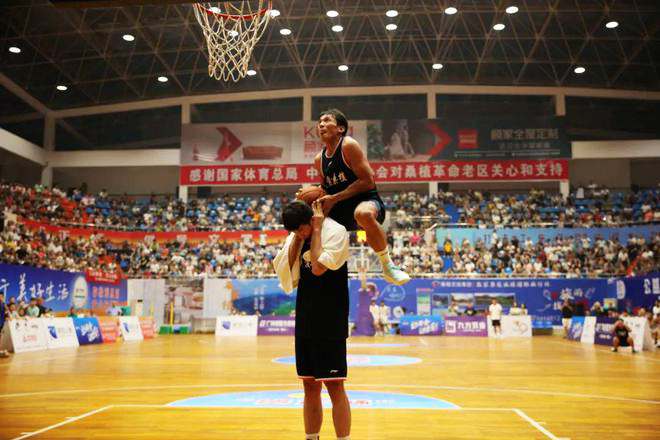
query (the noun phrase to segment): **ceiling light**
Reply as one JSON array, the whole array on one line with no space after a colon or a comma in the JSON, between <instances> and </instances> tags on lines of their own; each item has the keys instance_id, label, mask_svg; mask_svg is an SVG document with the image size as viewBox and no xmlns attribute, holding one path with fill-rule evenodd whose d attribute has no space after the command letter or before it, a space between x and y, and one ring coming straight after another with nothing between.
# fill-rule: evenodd
<instances>
[{"instance_id":1,"label":"ceiling light","mask_svg":"<svg viewBox=\"0 0 660 440\"><path fill-rule=\"evenodd\" d=\"M576 74L581 74L585 72L586 70L587 69L581 66L579 66L575 68L574 71Z\"/></svg>"},{"instance_id":2,"label":"ceiling light","mask_svg":"<svg viewBox=\"0 0 660 440\"><path fill-rule=\"evenodd\" d=\"M219 7L215 6L214 6L209 9L212 13L219 14L221 13L221 9Z\"/></svg>"},{"instance_id":3,"label":"ceiling light","mask_svg":"<svg viewBox=\"0 0 660 440\"><path fill-rule=\"evenodd\" d=\"M239 34L239 32L235 30L234 31L233 29L228 31L228 35L231 37L235 37L234 38L238 36Z\"/></svg>"},{"instance_id":4,"label":"ceiling light","mask_svg":"<svg viewBox=\"0 0 660 440\"><path fill-rule=\"evenodd\" d=\"M501 23L498 23L493 26L493 29L497 31L501 31L501 30L505 29L505 25Z\"/></svg>"},{"instance_id":5,"label":"ceiling light","mask_svg":"<svg viewBox=\"0 0 660 440\"><path fill-rule=\"evenodd\" d=\"M159 82L164 83L168 82L169 81L168 77L164 76L159 76L157 79Z\"/></svg>"},{"instance_id":6,"label":"ceiling light","mask_svg":"<svg viewBox=\"0 0 660 440\"><path fill-rule=\"evenodd\" d=\"M275 18L281 15L280 11L276 9L272 9L271 8L270 13L271 18Z\"/></svg>"},{"instance_id":7,"label":"ceiling light","mask_svg":"<svg viewBox=\"0 0 660 440\"><path fill-rule=\"evenodd\" d=\"M246 74L249 76L254 76L258 73L255 70L251 69L249 70L247 70Z\"/></svg>"},{"instance_id":8,"label":"ceiling light","mask_svg":"<svg viewBox=\"0 0 660 440\"><path fill-rule=\"evenodd\" d=\"M133 35L129 34L124 34L122 37L125 41L130 42L134 41L135 39L135 37Z\"/></svg>"},{"instance_id":9,"label":"ceiling light","mask_svg":"<svg viewBox=\"0 0 660 440\"><path fill-rule=\"evenodd\" d=\"M616 21L610 21L604 26L609 29L613 29L619 26L619 23Z\"/></svg>"},{"instance_id":10,"label":"ceiling light","mask_svg":"<svg viewBox=\"0 0 660 440\"><path fill-rule=\"evenodd\" d=\"M56 89L60 91L64 91L68 90L68 87L65 85L58 85L57 84Z\"/></svg>"},{"instance_id":11,"label":"ceiling light","mask_svg":"<svg viewBox=\"0 0 660 440\"><path fill-rule=\"evenodd\" d=\"M433 69L436 70L440 70L444 67L443 64L439 63L434 63L432 66Z\"/></svg>"},{"instance_id":12,"label":"ceiling light","mask_svg":"<svg viewBox=\"0 0 660 440\"><path fill-rule=\"evenodd\" d=\"M516 6L510 6L505 9L506 13L510 14L514 14L518 12L519 10L520 9Z\"/></svg>"},{"instance_id":13,"label":"ceiling light","mask_svg":"<svg viewBox=\"0 0 660 440\"><path fill-rule=\"evenodd\" d=\"M386 16L392 18L397 17L399 14L397 10L389 10L386 12Z\"/></svg>"},{"instance_id":14,"label":"ceiling light","mask_svg":"<svg viewBox=\"0 0 660 440\"><path fill-rule=\"evenodd\" d=\"M397 25L393 23L390 23L386 25L386 29L389 31L393 31L397 29Z\"/></svg>"},{"instance_id":15,"label":"ceiling light","mask_svg":"<svg viewBox=\"0 0 660 440\"><path fill-rule=\"evenodd\" d=\"M346 65L343 64L338 66L338 70L344 72L348 70L350 68Z\"/></svg>"},{"instance_id":16,"label":"ceiling light","mask_svg":"<svg viewBox=\"0 0 660 440\"><path fill-rule=\"evenodd\" d=\"M290 29L286 28L282 28L281 30L280 28L280 34L284 36L286 36L291 35L292 31Z\"/></svg>"},{"instance_id":17,"label":"ceiling light","mask_svg":"<svg viewBox=\"0 0 660 440\"><path fill-rule=\"evenodd\" d=\"M449 15L453 15L457 13L458 11L458 9L454 7L447 7L444 11L445 14Z\"/></svg>"},{"instance_id":18,"label":"ceiling light","mask_svg":"<svg viewBox=\"0 0 660 440\"><path fill-rule=\"evenodd\" d=\"M335 10L328 10L326 13L327 16L331 18L335 18L335 17L339 16L339 12Z\"/></svg>"},{"instance_id":19,"label":"ceiling light","mask_svg":"<svg viewBox=\"0 0 660 440\"><path fill-rule=\"evenodd\" d=\"M8 48L9 52L16 54L21 53L21 49L17 47L13 46Z\"/></svg>"},{"instance_id":20,"label":"ceiling light","mask_svg":"<svg viewBox=\"0 0 660 440\"><path fill-rule=\"evenodd\" d=\"M330 29L335 32L340 32L344 30L343 26L339 25L335 25Z\"/></svg>"}]
</instances>

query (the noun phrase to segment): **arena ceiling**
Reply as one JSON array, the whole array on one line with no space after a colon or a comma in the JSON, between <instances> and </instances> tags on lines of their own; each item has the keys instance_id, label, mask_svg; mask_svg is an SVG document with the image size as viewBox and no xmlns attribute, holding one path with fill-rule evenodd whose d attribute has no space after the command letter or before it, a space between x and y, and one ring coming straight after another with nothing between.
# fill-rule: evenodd
<instances>
[{"instance_id":1,"label":"arena ceiling","mask_svg":"<svg viewBox=\"0 0 660 440\"><path fill-rule=\"evenodd\" d=\"M86 8L56 8L47 0L2 1L0 5L0 72L51 109L57 109L187 95L243 91L332 86L448 84L570 86L660 91L658 28L660 20L660 0L447 0L425 1L408 0L273 0L281 15L272 20L252 56L251 67L258 73L233 84L209 78L204 39L190 4L128 4L141 2L121 1L122 7ZM507 6L518 6L517 14L506 13ZM325 12L337 9L339 16L331 19ZM290 36L280 35L282 27L293 30ZM398 16L389 18L385 11L398 10ZM458 12L450 15L444 10L452 5ZM605 27L610 21L618 21L618 28ZM345 73L337 69L342 63L350 67ZM331 30L336 24L344 27L340 33ZM583 74L574 73L577 66L586 68ZM387 24L397 24L396 30L387 31ZM443 69L433 70L432 64L441 63ZM169 78L167 82L158 82L159 75ZM498 23L506 26L501 30L492 29ZM133 41L125 41L124 35L134 36ZM3 98L3 107L13 100Z\"/></svg>"}]
</instances>

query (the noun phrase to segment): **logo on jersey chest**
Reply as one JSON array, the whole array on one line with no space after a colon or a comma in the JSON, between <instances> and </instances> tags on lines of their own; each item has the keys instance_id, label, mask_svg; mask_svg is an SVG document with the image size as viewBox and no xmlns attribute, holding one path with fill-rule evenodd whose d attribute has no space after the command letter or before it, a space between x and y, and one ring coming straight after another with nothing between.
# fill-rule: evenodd
<instances>
[{"instance_id":1,"label":"logo on jersey chest","mask_svg":"<svg viewBox=\"0 0 660 440\"><path fill-rule=\"evenodd\" d=\"M333 186L338 184L347 182L348 180L344 172L337 172L339 173L334 173L325 176L325 182L327 186Z\"/></svg>"}]
</instances>

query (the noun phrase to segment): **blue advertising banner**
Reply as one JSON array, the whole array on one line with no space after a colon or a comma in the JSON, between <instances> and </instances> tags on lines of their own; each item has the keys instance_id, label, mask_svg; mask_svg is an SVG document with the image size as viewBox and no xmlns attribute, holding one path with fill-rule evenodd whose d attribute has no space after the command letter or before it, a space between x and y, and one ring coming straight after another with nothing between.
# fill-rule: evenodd
<instances>
[{"instance_id":1,"label":"blue advertising banner","mask_svg":"<svg viewBox=\"0 0 660 440\"><path fill-rule=\"evenodd\" d=\"M231 279L232 297L232 303L235 310L239 312L244 312L247 314L253 314L258 311L263 316L267 315L288 316L295 309L296 295L295 291L291 294L286 294L279 286L279 281L274 278L268 279Z\"/></svg>"},{"instance_id":2,"label":"blue advertising banner","mask_svg":"<svg viewBox=\"0 0 660 440\"><path fill-rule=\"evenodd\" d=\"M613 335L614 325L616 321L614 318L602 317L597 317L596 321L595 330L595 336L594 343L602 345L613 345Z\"/></svg>"},{"instance_id":3,"label":"blue advertising banner","mask_svg":"<svg viewBox=\"0 0 660 440\"><path fill-rule=\"evenodd\" d=\"M99 323L97 317L91 317L87 318L73 318L73 322L75 327L77 337L80 345L99 344L103 342Z\"/></svg>"},{"instance_id":4,"label":"blue advertising banner","mask_svg":"<svg viewBox=\"0 0 660 440\"><path fill-rule=\"evenodd\" d=\"M127 302L127 281L123 280L117 285L91 282L87 280L84 273L76 272L67 272L43 269L27 266L0 264L0 293L4 293L6 301L13 297L18 302L22 301L29 302L31 297L43 298L45 307L50 308L54 311L68 311L71 306L80 309L92 309L109 307L112 302L123 303Z\"/></svg>"},{"instance_id":5,"label":"blue advertising banner","mask_svg":"<svg viewBox=\"0 0 660 440\"><path fill-rule=\"evenodd\" d=\"M420 316L409 315L401 317L399 326L401 335L440 335L444 326L444 321L442 317L438 316Z\"/></svg>"},{"instance_id":6,"label":"blue advertising banner","mask_svg":"<svg viewBox=\"0 0 660 440\"><path fill-rule=\"evenodd\" d=\"M616 279L610 281L610 297L619 299L619 309L623 310L628 309L631 311L636 308L641 307L651 310L656 300L660 299L660 272L656 272L644 276Z\"/></svg>"},{"instance_id":7,"label":"blue advertising banner","mask_svg":"<svg viewBox=\"0 0 660 440\"><path fill-rule=\"evenodd\" d=\"M455 246L459 244L465 239L473 243L480 239L488 246L492 243L493 231L500 238L506 237L511 238L515 236L521 241L529 238L536 243L541 236L546 240L552 240L559 236L563 237L574 236L587 236L593 240L598 236L608 239L614 236L618 237L620 241L625 242L630 234L643 236L647 241L651 241L654 235L660 232L660 225L650 225L645 226L590 228L498 228L436 228L436 239L439 244L444 243L446 237L450 237Z\"/></svg>"},{"instance_id":8,"label":"blue advertising banner","mask_svg":"<svg viewBox=\"0 0 660 440\"><path fill-rule=\"evenodd\" d=\"M510 279L414 279L403 286L393 286L381 279L368 279L365 289L361 288L360 280L350 280L350 320L357 323L359 329L361 321L370 322L369 303L374 299L378 304L382 301L392 310L392 318L397 319L407 314L443 316L452 302L462 311L471 303L477 310L485 310L493 298L498 298L506 314L514 299L520 304L525 304L535 327L550 325L559 325L561 321L561 304L566 299L583 304L586 311L596 300L602 303L608 292L608 284L606 279Z\"/></svg>"},{"instance_id":9,"label":"blue advertising banner","mask_svg":"<svg viewBox=\"0 0 660 440\"><path fill-rule=\"evenodd\" d=\"M568 335L568 339L576 341L580 341L583 332L585 317L574 317L571 319L571 323Z\"/></svg>"}]
</instances>

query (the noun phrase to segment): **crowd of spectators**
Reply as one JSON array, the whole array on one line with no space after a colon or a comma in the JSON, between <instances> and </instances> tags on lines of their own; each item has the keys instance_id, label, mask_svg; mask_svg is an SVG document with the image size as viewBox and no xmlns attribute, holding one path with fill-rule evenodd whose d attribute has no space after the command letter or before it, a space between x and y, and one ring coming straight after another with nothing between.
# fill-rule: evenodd
<instances>
[{"instance_id":1,"label":"crowd of spectators","mask_svg":"<svg viewBox=\"0 0 660 440\"><path fill-rule=\"evenodd\" d=\"M104 190L95 196L76 188L68 195L58 189L1 184L0 200L19 220L9 221L0 236L0 262L69 271L99 270L107 272L121 271L126 277L226 277L247 278L273 276L272 261L279 243L248 239L230 242L217 239L195 242L176 240L113 243L101 231L114 226L152 230L184 230L201 226L219 227L224 230L277 229L280 208L290 200L287 196L254 198L226 196L210 200L196 200L186 204L171 198L159 199L155 197L140 202L124 197L111 198ZM592 188L580 200L572 196L565 202L560 196L532 190L525 196L494 196L473 191L461 194L442 192L434 196L404 193L385 198L393 217L394 229L389 235L393 260L417 277L429 274L484 276L556 276L571 277L643 274L660 269L660 233L649 239L635 235L622 239L611 237L566 236L535 241L495 233L486 240L454 242L449 236L437 243L435 233L424 233L410 225L408 216L437 214L446 223L453 223L452 218L469 219L503 225L530 219L546 221L542 208L556 203L563 207L556 225L588 225L607 220L628 221L638 220L636 212L645 213L642 220L653 221L660 212L657 191L637 192L623 195L623 205L616 204L607 190ZM58 224L94 224L100 232L84 239L27 227L19 218ZM591 202L599 200L593 212L609 213L600 216L571 213L570 207L588 196Z\"/></svg>"},{"instance_id":2,"label":"crowd of spectators","mask_svg":"<svg viewBox=\"0 0 660 440\"><path fill-rule=\"evenodd\" d=\"M292 199L292 195L267 196L217 196L207 199L192 199L187 204L172 196L139 198L124 195L111 198L104 189L94 196L82 188L75 188L66 192L56 187L50 189L37 185L33 187L2 183L0 187L0 202L18 216L42 222L64 225L84 225L113 230L161 231L228 230L266 230L281 229L280 220L281 209ZM428 217L433 223L484 227L489 226L519 226L542 225L556 227L587 227L660 221L660 191L650 190L621 193L594 186L590 188L579 188L564 199L561 195L533 189L525 194L493 194L477 191L459 193L440 191L434 195L423 195L413 192L384 195L383 199L391 216L393 226L398 229L419 229L421 218Z\"/></svg>"},{"instance_id":3,"label":"crowd of spectators","mask_svg":"<svg viewBox=\"0 0 660 440\"><path fill-rule=\"evenodd\" d=\"M508 237L493 233L488 243L480 238L473 243L466 239L459 243L454 243L450 237L446 237L443 242L436 242L434 233L423 236L415 231L395 231L391 233L392 255L395 264L400 264L412 274L439 273L478 276L559 276L572 278L585 276L596 277L600 276L641 274L657 271L660 267L660 232L650 240L638 235L630 235L624 243L616 237L606 238L598 236L593 240L586 235L559 237L553 239L533 241L529 238L520 241L516 236Z\"/></svg>"}]
</instances>

